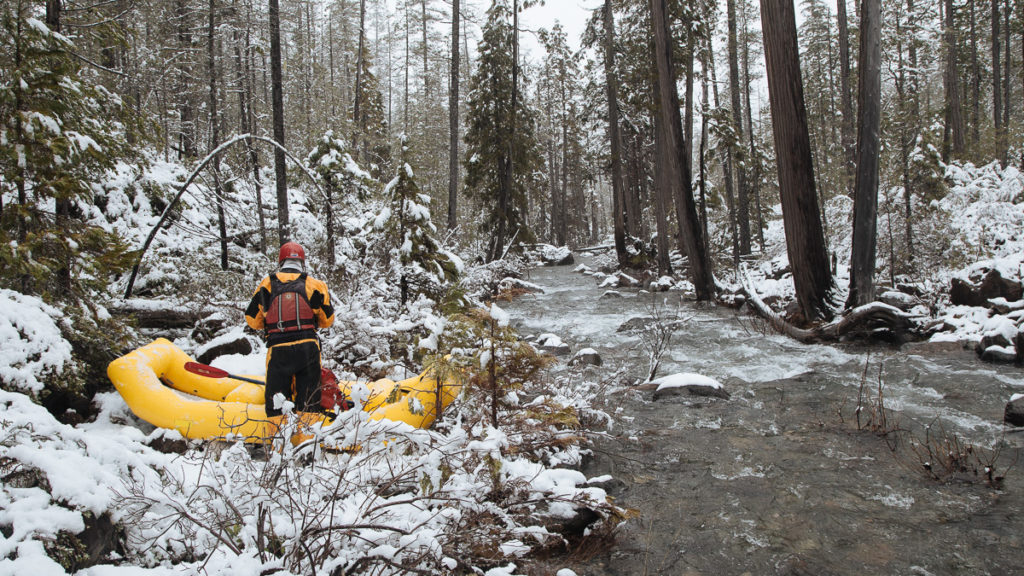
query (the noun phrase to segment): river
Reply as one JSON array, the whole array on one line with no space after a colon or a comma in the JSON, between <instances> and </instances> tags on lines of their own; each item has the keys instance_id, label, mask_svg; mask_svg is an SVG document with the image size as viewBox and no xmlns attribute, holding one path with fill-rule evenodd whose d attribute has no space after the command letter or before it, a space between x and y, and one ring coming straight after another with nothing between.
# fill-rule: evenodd
<instances>
[{"instance_id":1,"label":"river","mask_svg":"<svg viewBox=\"0 0 1024 576\"><path fill-rule=\"evenodd\" d=\"M542 286L545 293L521 297L505 306L522 334L555 333L575 351L588 346L600 352L604 365L571 372L571 377L597 381L623 370L604 401L615 423L595 439L594 456L582 470L590 477L609 475L608 493L635 515L621 527L614 546L580 557L572 567L579 575L941 575L1024 574L1024 463L1017 462L1024 436L1002 425L1003 406L1012 394L1024 392L1024 370L982 363L971 352L920 347L804 345L767 331L745 313L683 301L678 292L651 294L633 289L607 294L593 277L574 272L572 266L532 269L528 280ZM730 399L684 396L654 401L652 392L628 390L633 379L646 377L648 358L638 335L616 331L628 319L649 316L682 321L664 352L658 375L692 371L721 381ZM854 410L862 396L861 423L865 424L878 404L880 381L886 435L858 429ZM944 454L954 442L974 448L965 458L968 471L946 476ZM984 465L993 463L995 476L1006 475L998 489L984 480ZM926 464L944 480L929 477Z\"/></svg>"}]
</instances>

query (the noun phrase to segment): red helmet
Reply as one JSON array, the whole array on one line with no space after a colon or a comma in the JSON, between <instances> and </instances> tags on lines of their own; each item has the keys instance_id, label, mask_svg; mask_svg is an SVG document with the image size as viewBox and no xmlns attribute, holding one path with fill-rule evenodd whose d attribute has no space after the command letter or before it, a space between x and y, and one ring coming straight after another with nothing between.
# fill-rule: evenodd
<instances>
[{"instance_id":1,"label":"red helmet","mask_svg":"<svg viewBox=\"0 0 1024 576\"><path fill-rule=\"evenodd\" d=\"M288 259L297 259L303 261L305 260L305 255L303 247L298 243L290 241L281 246L279 254L279 265Z\"/></svg>"}]
</instances>

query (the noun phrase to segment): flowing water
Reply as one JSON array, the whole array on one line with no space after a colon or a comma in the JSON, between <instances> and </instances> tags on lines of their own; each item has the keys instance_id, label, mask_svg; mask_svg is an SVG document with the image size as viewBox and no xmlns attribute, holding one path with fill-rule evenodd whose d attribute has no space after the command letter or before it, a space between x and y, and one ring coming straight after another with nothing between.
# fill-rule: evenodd
<instances>
[{"instance_id":1,"label":"flowing water","mask_svg":"<svg viewBox=\"0 0 1024 576\"><path fill-rule=\"evenodd\" d=\"M624 322L634 317L682 318L664 354L658 375L690 371L717 379L731 395L730 399L683 396L655 401L651 391L630 391L623 385L606 397L616 421L607 436L597 439L594 458L583 469L589 477L612 475L606 487L617 503L636 513L621 529L615 546L573 566L579 575L880 574L923 575L1024 574L1024 462L1015 462L1024 438L1001 424L1004 405L1012 394L1024 392L1024 370L982 363L970 352L886 347L844 347L805 345L763 331L746 314L681 301L679 293L650 294L631 289L608 295L591 277L560 267L533 269L529 280L542 286L545 293L521 297L506 306L521 334L555 333L575 350L590 346L601 354L605 364L576 376L597 381L622 368L617 384L646 377L649 357L637 335L616 331ZM940 482L928 477L925 462L940 471L944 459L912 445L911 438L933 441L936 453L955 441L978 447L966 460L980 469L995 459L995 475L1006 475L999 490L967 472ZM858 430L854 410L863 394L862 424L867 422L871 405L877 406L879 381L887 418L885 430L908 429L883 435Z\"/></svg>"}]
</instances>

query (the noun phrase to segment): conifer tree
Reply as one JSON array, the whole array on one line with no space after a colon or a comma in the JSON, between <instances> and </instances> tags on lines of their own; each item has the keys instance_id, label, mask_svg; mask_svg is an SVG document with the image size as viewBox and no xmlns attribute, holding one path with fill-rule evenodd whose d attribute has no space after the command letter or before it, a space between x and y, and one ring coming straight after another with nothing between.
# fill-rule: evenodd
<instances>
[{"instance_id":1,"label":"conifer tree","mask_svg":"<svg viewBox=\"0 0 1024 576\"><path fill-rule=\"evenodd\" d=\"M371 175L361 168L353 158L347 142L342 138L336 137L330 129L321 138L316 147L307 157L306 164L322 178L324 197L320 203L314 203L322 206L322 216L327 236L327 260L329 267L333 269L336 265L336 252L337 238L346 232L336 216L339 205L356 201L363 201L370 195Z\"/></svg>"},{"instance_id":2,"label":"conifer tree","mask_svg":"<svg viewBox=\"0 0 1024 576\"><path fill-rule=\"evenodd\" d=\"M476 70L471 80L468 114L466 180L468 191L482 201L485 213L479 229L490 236L487 252L488 260L501 259L507 242L514 238L528 243L534 239L526 221L526 195L528 184L540 159L534 132L533 112L519 99L512 97L518 89L514 78L518 65L512 55L515 31L510 22L512 14L506 0L496 0L488 11L488 19L483 30Z\"/></svg>"},{"instance_id":3,"label":"conifer tree","mask_svg":"<svg viewBox=\"0 0 1024 576\"><path fill-rule=\"evenodd\" d=\"M110 119L117 117L117 98L83 78L78 61L73 58L71 41L42 22L36 4L25 0L15 0L0 7L0 53L10 56L0 60L0 187L14 186L15 205L4 205L0 199L0 285L26 293L40 293L54 300L75 300L85 295L87 290L104 286L109 274L123 270L125 246L118 237L86 222L93 194L92 186L126 151L121 127Z\"/></svg>"},{"instance_id":4,"label":"conifer tree","mask_svg":"<svg viewBox=\"0 0 1024 576\"><path fill-rule=\"evenodd\" d=\"M385 186L385 195L389 203L387 225L395 240L392 252L392 266L401 290L401 302L403 306L421 294L437 300L446 284L456 278L459 266L454 257L442 251L440 244L435 237L437 230L431 220L430 197L420 191L414 172L408 161L411 154L407 138L402 136L401 154L396 176Z\"/></svg>"}]
</instances>

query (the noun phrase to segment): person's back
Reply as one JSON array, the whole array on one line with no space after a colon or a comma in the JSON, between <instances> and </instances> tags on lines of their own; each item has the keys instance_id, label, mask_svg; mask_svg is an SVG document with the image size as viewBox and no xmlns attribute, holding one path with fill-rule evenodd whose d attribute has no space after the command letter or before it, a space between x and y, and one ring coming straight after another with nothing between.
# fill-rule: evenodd
<instances>
[{"instance_id":1,"label":"person's back","mask_svg":"<svg viewBox=\"0 0 1024 576\"><path fill-rule=\"evenodd\" d=\"M316 329L330 327L335 319L326 283L305 274L305 256L303 248L293 241L282 245L279 255L279 269L265 277L257 288L245 312L246 323L253 329L264 332L267 343L266 411L268 416L281 415L281 407L274 402L274 396L279 393L295 402L296 409L302 411L319 411L320 359L320 345ZM294 396L292 392L292 378L294 378Z\"/></svg>"}]
</instances>

